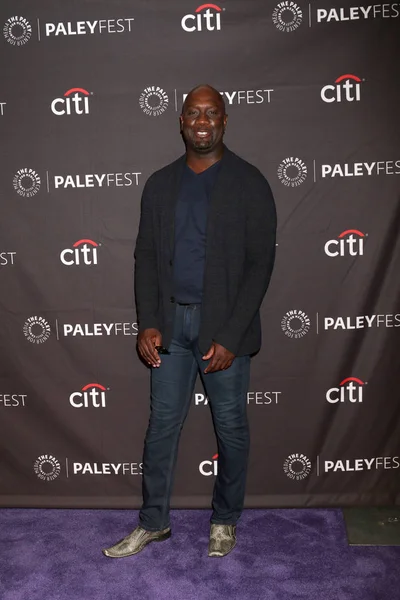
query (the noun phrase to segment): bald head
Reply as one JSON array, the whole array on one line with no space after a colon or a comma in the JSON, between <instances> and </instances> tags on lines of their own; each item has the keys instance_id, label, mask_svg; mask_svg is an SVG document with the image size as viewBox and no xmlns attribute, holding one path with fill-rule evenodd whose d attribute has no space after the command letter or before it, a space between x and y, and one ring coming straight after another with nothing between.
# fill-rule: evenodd
<instances>
[{"instance_id":1,"label":"bald head","mask_svg":"<svg viewBox=\"0 0 400 600\"><path fill-rule=\"evenodd\" d=\"M220 106L222 110L223 115L227 114L226 113L225 102L219 91L207 84L200 84L192 89L188 94L182 106L181 114L183 114L186 106L195 98L199 95L205 94L214 99L214 102L217 102Z\"/></svg>"},{"instance_id":2,"label":"bald head","mask_svg":"<svg viewBox=\"0 0 400 600\"><path fill-rule=\"evenodd\" d=\"M225 110L225 103L219 92L214 88L208 85L199 85L192 89L187 96L183 105L180 120L181 133L185 142L187 154L199 156L199 155L211 157L221 157L223 150L223 138L227 122L227 116Z\"/></svg>"}]
</instances>

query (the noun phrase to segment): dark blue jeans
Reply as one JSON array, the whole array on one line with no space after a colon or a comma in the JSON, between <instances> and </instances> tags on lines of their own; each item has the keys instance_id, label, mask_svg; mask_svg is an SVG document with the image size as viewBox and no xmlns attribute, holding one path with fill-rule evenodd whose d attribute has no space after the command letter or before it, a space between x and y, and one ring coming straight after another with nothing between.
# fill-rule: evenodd
<instances>
[{"instance_id":1,"label":"dark blue jeans","mask_svg":"<svg viewBox=\"0 0 400 600\"><path fill-rule=\"evenodd\" d=\"M147 530L155 531L170 527L170 501L180 434L191 403L196 378L199 371L211 408L218 448L218 472L213 491L211 523L235 524L239 518L243 508L249 446L249 432L246 410L250 368L250 356L236 357L231 367L227 370L204 374L204 370L209 361L203 361L197 343L200 324L201 305L176 305L173 340L170 345L168 355L161 355L161 367L151 369L151 413L145 440L143 462L143 503L139 518L140 525Z\"/></svg>"}]
</instances>

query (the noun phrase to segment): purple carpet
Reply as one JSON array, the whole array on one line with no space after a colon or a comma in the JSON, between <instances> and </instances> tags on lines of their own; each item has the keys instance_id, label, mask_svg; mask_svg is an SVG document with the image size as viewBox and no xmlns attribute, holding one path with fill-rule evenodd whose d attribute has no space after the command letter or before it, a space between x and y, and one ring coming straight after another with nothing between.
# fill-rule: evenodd
<instances>
[{"instance_id":1,"label":"purple carpet","mask_svg":"<svg viewBox=\"0 0 400 600\"><path fill-rule=\"evenodd\" d=\"M137 511L119 510L78 510L0 509L0 600L247 600L400 600L400 547L347 547L342 511L334 509L297 509L245 510L238 528L238 545L230 555L221 559L207 558L209 511L172 511L172 538L162 543L151 543L140 555L118 560L104 557L100 550L125 536L136 525Z\"/></svg>"}]
</instances>

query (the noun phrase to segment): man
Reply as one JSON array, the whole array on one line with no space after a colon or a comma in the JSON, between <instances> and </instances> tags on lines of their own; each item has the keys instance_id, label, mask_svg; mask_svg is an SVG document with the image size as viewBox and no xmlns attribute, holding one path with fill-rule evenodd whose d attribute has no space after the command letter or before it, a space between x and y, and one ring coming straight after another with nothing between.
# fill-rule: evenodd
<instances>
[{"instance_id":1,"label":"man","mask_svg":"<svg viewBox=\"0 0 400 600\"><path fill-rule=\"evenodd\" d=\"M139 325L138 352L151 369L151 414L145 441L143 463L143 502L138 525L132 533L112 547L102 551L109 557L121 557L139 553L150 541L162 541L170 537L170 499L180 433L190 405L196 378L199 371L210 403L218 447L218 471L213 492L209 556L220 557L231 551L236 544L236 524L243 509L249 441L246 411L250 364L250 356L260 350L261 338L259 308L267 289L274 262L276 219L274 200L267 181L257 169L227 149L223 142L227 119L224 101L215 89L206 84L193 89L185 100L180 117L180 130L186 146L186 154L150 177L143 191L140 223L135 252L135 290Z\"/></svg>"}]
</instances>

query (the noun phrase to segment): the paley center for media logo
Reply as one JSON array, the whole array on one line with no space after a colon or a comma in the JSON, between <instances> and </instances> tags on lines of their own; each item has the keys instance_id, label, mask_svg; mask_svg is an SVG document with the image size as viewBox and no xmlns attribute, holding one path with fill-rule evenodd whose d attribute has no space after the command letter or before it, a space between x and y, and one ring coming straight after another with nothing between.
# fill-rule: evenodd
<instances>
[{"instance_id":1,"label":"the paley center for media logo","mask_svg":"<svg viewBox=\"0 0 400 600\"><path fill-rule=\"evenodd\" d=\"M51 334L51 329L49 324L43 317L39 316L30 316L26 321L23 326L23 332L26 339L30 342L34 344L41 344L47 341Z\"/></svg>"},{"instance_id":2,"label":"the paley center for media logo","mask_svg":"<svg viewBox=\"0 0 400 600\"><path fill-rule=\"evenodd\" d=\"M25 167L18 170L15 174L13 180L13 185L14 189L20 196L29 198L37 194L40 189L41 185L41 179L38 173L34 170L30 168Z\"/></svg>"},{"instance_id":3,"label":"the paley center for media logo","mask_svg":"<svg viewBox=\"0 0 400 600\"><path fill-rule=\"evenodd\" d=\"M280 179L281 183L287 187L298 187L306 180L307 176L307 166L300 158L296 157L286 157L279 165L277 171L278 178Z\"/></svg>"},{"instance_id":4,"label":"the paley center for media logo","mask_svg":"<svg viewBox=\"0 0 400 600\"><path fill-rule=\"evenodd\" d=\"M168 95L161 87L154 85L145 88L141 93L139 97L139 105L145 114L149 116L159 116L164 113L167 109L169 104L169 99Z\"/></svg>"},{"instance_id":5,"label":"the paley center for media logo","mask_svg":"<svg viewBox=\"0 0 400 600\"><path fill-rule=\"evenodd\" d=\"M30 40L32 33L32 25L28 20L21 16L13 16L6 20L3 27L3 34L7 42L14 46L21 46L25 44Z\"/></svg>"},{"instance_id":6,"label":"the paley center for media logo","mask_svg":"<svg viewBox=\"0 0 400 600\"><path fill-rule=\"evenodd\" d=\"M281 328L283 332L287 337L297 339L304 337L309 331L311 326L311 321L308 315L303 311L299 309L291 309L285 314L281 320Z\"/></svg>"},{"instance_id":7,"label":"the paley center for media logo","mask_svg":"<svg viewBox=\"0 0 400 600\"><path fill-rule=\"evenodd\" d=\"M50 454L43 454L38 457L35 461L33 467L34 471L39 479L46 481L52 481L60 475L61 471L61 464L57 458Z\"/></svg>"},{"instance_id":8,"label":"the paley center for media logo","mask_svg":"<svg viewBox=\"0 0 400 600\"><path fill-rule=\"evenodd\" d=\"M299 5L291 0L280 1L273 11L272 16L272 20L277 29L282 32L288 33L296 30L301 25L303 18L303 13Z\"/></svg>"},{"instance_id":9,"label":"the paley center for media logo","mask_svg":"<svg viewBox=\"0 0 400 600\"><path fill-rule=\"evenodd\" d=\"M307 456L301 453L291 453L285 460L283 464L283 470L287 477L293 480L299 481L307 478L311 471L312 466L311 462Z\"/></svg>"}]
</instances>

